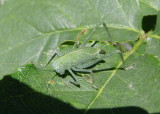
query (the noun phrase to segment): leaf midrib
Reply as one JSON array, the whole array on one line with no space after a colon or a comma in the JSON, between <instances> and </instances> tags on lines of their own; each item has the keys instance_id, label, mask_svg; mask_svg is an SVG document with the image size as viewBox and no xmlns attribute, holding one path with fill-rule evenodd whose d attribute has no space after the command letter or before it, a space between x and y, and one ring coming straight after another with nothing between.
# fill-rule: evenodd
<instances>
[{"instance_id":1,"label":"leaf midrib","mask_svg":"<svg viewBox=\"0 0 160 114\"><path fill-rule=\"evenodd\" d=\"M53 34L64 32L76 31L80 30L89 29L87 30L95 28L94 27L94 26L89 28L85 27L73 28L68 29L64 29L48 32L43 33L40 35L35 36L31 38L29 38L31 39L26 42L27 41L25 41L21 43L20 43L14 47L13 47L10 49L5 50L2 52L0 52L0 55L2 55L12 50L25 44L29 42L38 38L40 37L38 36L44 35L44 36L48 35ZM108 29L109 28L123 29L127 30L139 33L140 35L142 32L135 29L134 28L130 28L125 26L108 26L107 24Z\"/></svg>"},{"instance_id":2,"label":"leaf midrib","mask_svg":"<svg viewBox=\"0 0 160 114\"><path fill-rule=\"evenodd\" d=\"M86 113L94 103L99 96L100 96L103 91L103 90L109 82L115 75L115 74L120 66L122 65L122 60L117 66L117 68L113 71L109 77L103 85L99 90L95 97L94 98L87 107L85 111L84 110L84 114L86 114ZM140 39L133 48L133 49L124 56L124 60L125 60L131 56L134 52L136 52L137 49L143 44L144 40L145 39Z\"/></svg>"}]
</instances>

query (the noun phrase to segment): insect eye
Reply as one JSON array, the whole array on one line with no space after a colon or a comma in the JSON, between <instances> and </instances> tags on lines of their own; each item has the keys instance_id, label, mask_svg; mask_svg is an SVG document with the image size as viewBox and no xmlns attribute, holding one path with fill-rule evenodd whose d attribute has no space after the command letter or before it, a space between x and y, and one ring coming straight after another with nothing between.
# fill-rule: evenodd
<instances>
[{"instance_id":1,"label":"insect eye","mask_svg":"<svg viewBox=\"0 0 160 114\"><path fill-rule=\"evenodd\" d=\"M106 54L106 51L105 50L101 50L100 49L99 54Z\"/></svg>"}]
</instances>

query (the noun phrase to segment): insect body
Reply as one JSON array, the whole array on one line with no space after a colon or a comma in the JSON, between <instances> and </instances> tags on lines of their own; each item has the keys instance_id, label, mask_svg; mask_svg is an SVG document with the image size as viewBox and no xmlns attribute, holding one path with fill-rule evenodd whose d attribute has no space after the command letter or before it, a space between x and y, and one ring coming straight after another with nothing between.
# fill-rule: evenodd
<instances>
[{"instance_id":1,"label":"insect body","mask_svg":"<svg viewBox=\"0 0 160 114\"><path fill-rule=\"evenodd\" d=\"M85 69L97 63L105 58L110 56L114 54L118 54L118 52L121 56L121 60L122 59L124 65L124 60L122 54L121 55L121 51L118 50L109 54L105 51L95 47L94 48L92 44L90 47L86 47L86 44L91 37L94 32L98 27L100 25L97 25L90 34L84 42L76 48L76 43L74 44L73 49L72 51L68 53L61 56L59 55L61 55L58 49L56 49L56 51L54 55L52 57L48 62L47 64L49 64L52 60L53 59L55 54L59 57L55 59L54 60L52 63L53 69L58 73L61 75L65 74L65 71L69 71L73 79L73 81L69 81L72 83L78 86L80 86L73 71L77 72L81 72L92 73L92 70L88 69ZM104 28L107 30L108 34L109 34L108 30L105 23L103 23Z\"/></svg>"},{"instance_id":2,"label":"insect body","mask_svg":"<svg viewBox=\"0 0 160 114\"><path fill-rule=\"evenodd\" d=\"M94 61L101 57L102 54L100 54L101 50L97 48L90 47L86 47L84 48L78 49L62 56L57 59L53 62L53 66L54 70L61 74L64 74L65 72L65 70L72 68L82 68L84 67L85 69L85 66L89 66L89 63L92 61ZM73 59L70 58L72 57Z\"/></svg>"}]
</instances>

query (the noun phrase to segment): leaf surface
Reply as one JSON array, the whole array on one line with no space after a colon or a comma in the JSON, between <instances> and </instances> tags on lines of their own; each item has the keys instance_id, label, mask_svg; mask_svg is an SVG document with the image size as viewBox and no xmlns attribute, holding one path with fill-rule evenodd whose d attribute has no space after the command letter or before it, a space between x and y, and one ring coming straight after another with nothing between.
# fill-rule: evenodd
<instances>
[{"instance_id":1,"label":"leaf surface","mask_svg":"<svg viewBox=\"0 0 160 114\"><path fill-rule=\"evenodd\" d=\"M80 38L80 42L87 37L90 32L100 21L104 21L107 25L111 33L113 41L123 41L134 40L142 33L141 26L141 19L142 17L140 9L137 2L133 1L127 1L125 2L120 0L108 1L82 1L76 1L71 0L67 1L51 0L42 1L36 0L31 1L25 0L17 0L13 1L8 1L0 7L0 40L0 75L1 79L3 75L14 72L17 67L25 64L32 60L34 64L40 63L40 58L43 52L49 50L54 49L60 44L67 40L73 40L75 41L79 33L83 30L87 30L86 34ZM106 41L108 37L105 31L101 26L93 36L91 40L97 40Z\"/></svg>"},{"instance_id":2,"label":"leaf surface","mask_svg":"<svg viewBox=\"0 0 160 114\"><path fill-rule=\"evenodd\" d=\"M111 113L124 111L124 112L136 110L140 112L158 113L160 108L160 90L160 79L159 75L160 71L159 56L159 14L157 9L159 9L159 1L135 0L86 0L88 1L80 0L53 0L47 0L43 1L35 0L30 1L24 0L10 0L0 7L0 77L3 78L0 82L0 105L1 113L8 111L8 113L15 112L21 112L39 113L43 112L54 113L75 113L79 112L84 113L92 112L97 113L105 111ZM82 73L76 73L78 81L81 85L80 89L68 81L72 79L67 72L63 77L52 70L52 62L46 67L37 67L43 60L45 53L52 51L57 47L61 47L65 54L72 49L73 43L69 45L69 41L73 42L79 38L82 43L93 29L100 21L104 21L109 29L113 41L117 41L117 43L131 41L136 42L131 51L123 54L126 64L127 70L122 70L123 66L119 55L116 55L105 58L99 63L90 68L94 70L93 77L94 83L89 83L85 75L90 76L90 74ZM158 17L155 30L146 35L141 28L141 24L143 15L158 14ZM101 25L98 30L92 36L91 40L104 41L108 41L108 36L104 29ZM105 50L108 54L116 50L114 47L105 42L98 42L95 46ZM150 9L153 9L148 13L145 12ZM64 47L60 44L65 43ZM100 71L95 71L99 69L103 69ZM85 31L83 35L81 33Z\"/></svg>"}]
</instances>

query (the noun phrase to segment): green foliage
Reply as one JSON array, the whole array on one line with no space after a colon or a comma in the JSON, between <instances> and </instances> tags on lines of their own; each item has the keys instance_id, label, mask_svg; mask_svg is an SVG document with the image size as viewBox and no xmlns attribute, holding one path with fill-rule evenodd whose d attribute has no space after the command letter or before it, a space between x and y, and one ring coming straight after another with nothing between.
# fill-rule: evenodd
<instances>
[{"instance_id":1,"label":"green foliage","mask_svg":"<svg viewBox=\"0 0 160 114\"><path fill-rule=\"evenodd\" d=\"M0 112L3 113L18 113L29 113L63 113L83 113L87 112L98 113L103 112L114 113L118 113L122 112L127 113L132 112L155 113L160 112L160 76L159 78L160 70L160 52L160 24L159 20L160 16L159 10L160 6L160 2L157 0L152 1L148 0L85 0L31 0L7 0L4 4L0 6L0 78L2 79L0 82ZM71 49L73 45L72 41L76 41L80 34L80 42L84 40L92 30L102 19L107 24L113 40L120 44L123 42L132 42L131 49L128 47L128 43L119 47L125 50L124 57L127 66L127 70L122 70L122 63L120 57L117 55L110 57L92 67L93 70L104 69L101 71L95 71L93 75L94 82L89 83L86 79L85 73L78 73L77 77L81 85L80 89L69 82L70 78L67 73L63 76L60 76L53 71L51 65L45 67L40 65L51 55L46 55L58 46L66 53ZM97 46L110 52L112 47L106 43L107 35L102 25L95 33L91 39L99 41L95 46ZM157 20L155 29L145 34L141 27L143 17L148 15L157 15ZM85 34L81 34L83 30ZM123 48L127 46L127 50Z\"/></svg>"}]
</instances>

